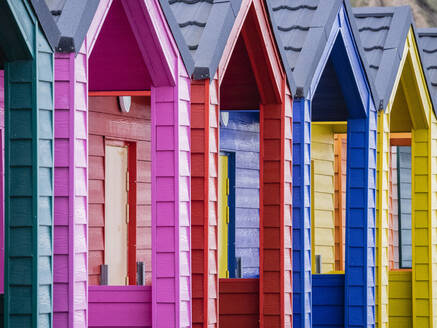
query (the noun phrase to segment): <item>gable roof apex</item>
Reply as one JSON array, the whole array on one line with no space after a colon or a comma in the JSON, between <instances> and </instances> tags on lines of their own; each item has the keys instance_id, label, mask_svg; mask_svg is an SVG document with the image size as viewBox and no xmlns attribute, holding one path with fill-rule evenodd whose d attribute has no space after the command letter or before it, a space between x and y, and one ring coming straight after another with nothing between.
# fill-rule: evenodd
<instances>
[{"instance_id":1,"label":"gable roof apex","mask_svg":"<svg viewBox=\"0 0 437 328\"><path fill-rule=\"evenodd\" d=\"M53 31L57 36L53 45L57 52L72 53L72 52L77 53L81 47L96 11L100 0L31 0L35 7L42 8L44 6L50 17L46 18Z\"/></svg>"},{"instance_id":2,"label":"gable roof apex","mask_svg":"<svg viewBox=\"0 0 437 328\"><path fill-rule=\"evenodd\" d=\"M376 87L382 109L386 109L399 71L406 41L410 29L414 24L412 12L410 6L401 6L397 7L369 7L353 8L353 12L358 29L355 37L360 40L364 50L365 66L369 79L373 82Z\"/></svg>"},{"instance_id":3,"label":"gable roof apex","mask_svg":"<svg viewBox=\"0 0 437 328\"><path fill-rule=\"evenodd\" d=\"M159 0L162 9L176 42L189 75L196 79L204 79L214 77L218 65L241 5L241 0L201 0L197 1L185 0Z\"/></svg>"},{"instance_id":4,"label":"gable roof apex","mask_svg":"<svg viewBox=\"0 0 437 328\"><path fill-rule=\"evenodd\" d=\"M342 7L343 7L352 31L356 30L351 8L348 0L266 0L272 26L278 48L285 68L290 89L296 98L308 97L312 80L324 50L327 44L330 33ZM363 51L361 45L358 40L354 40L357 47L360 59L364 64ZM375 89L371 85L370 89L374 99L376 101Z\"/></svg>"}]
</instances>

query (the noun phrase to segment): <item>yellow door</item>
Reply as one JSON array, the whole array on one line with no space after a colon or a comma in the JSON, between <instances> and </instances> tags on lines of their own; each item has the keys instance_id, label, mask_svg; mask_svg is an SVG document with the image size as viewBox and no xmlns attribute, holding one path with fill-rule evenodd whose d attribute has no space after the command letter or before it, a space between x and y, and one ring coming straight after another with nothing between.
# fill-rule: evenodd
<instances>
[{"instance_id":1,"label":"yellow door","mask_svg":"<svg viewBox=\"0 0 437 328\"><path fill-rule=\"evenodd\" d=\"M123 285L127 284L128 247L128 219L127 215L128 197L127 173L128 171L128 149L124 147L106 145L105 150L105 253L105 262L108 266L108 285Z\"/></svg>"},{"instance_id":2,"label":"yellow door","mask_svg":"<svg viewBox=\"0 0 437 328\"><path fill-rule=\"evenodd\" d=\"M219 278L229 278L228 263L228 235L229 213L228 199L229 193L228 163L228 156L224 155L220 155L219 162L220 169L219 186L219 204L220 208L219 229Z\"/></svg>"}]
</instances>

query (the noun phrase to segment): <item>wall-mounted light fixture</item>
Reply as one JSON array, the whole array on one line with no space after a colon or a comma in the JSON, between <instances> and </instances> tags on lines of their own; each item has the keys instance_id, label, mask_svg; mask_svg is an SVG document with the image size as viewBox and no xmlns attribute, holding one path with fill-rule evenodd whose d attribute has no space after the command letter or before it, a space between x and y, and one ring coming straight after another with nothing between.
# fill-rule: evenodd
<instances>
[{"instance_id":1,"label":"wall-mounted light fixture","mask_svg":"<svg viewBox=\"0 0 437 328\"><path fill-rule=\"evenodd\" d=\"M225 111L221 111L220 114L220 122L221 126L227 127L227 126L229 122L229 112Z\"/></svg>"},{"instance_id":2,"label":"wall-mounted light fixture","mask_svg":"<svg viewBox=\"0 0 437 328\"><path fill-rule=\"evenodd\" d=\"M130 111L131 103L131 96L118 96L118 100L120 109L120 111L124 113L128 113Z\"/></svg>"}]
</instances>

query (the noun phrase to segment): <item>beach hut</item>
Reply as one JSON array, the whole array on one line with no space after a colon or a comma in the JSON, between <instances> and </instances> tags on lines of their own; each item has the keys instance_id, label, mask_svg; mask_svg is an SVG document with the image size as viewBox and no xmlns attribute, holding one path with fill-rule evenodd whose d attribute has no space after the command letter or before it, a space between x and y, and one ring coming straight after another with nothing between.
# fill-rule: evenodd
<instances>
[{"instance_id":1,"label":"beach hut","mask_svg":"<svg viewBox=\"0 0 437 328\"><path fill-rule=\"evenodd\" d=\"M418 39L415 33L414 24L410 7L389 7L387 8L354 8L354 14L358 28L359 37L365 50L368 74L377 88L379 106L381 110L378 114L377 169L376 272L376 321L379 327L401 327L405 326L434 327L436 320L435 278L436 242L433 230L435 226L435 202L437 189L435 159L437 151L433 144L436 138L436 118L421 62L422 57L417 44ZM399 259L399 269L394 268L394 247L390 247L395 233L393 222L393 212L396 208L398 217ZM390 178L390 166L396 167L396 175ZM397 207L390 203L391 198L395 199Z\"/></svg>"},{"instance_id":2,"label":"beach hut","mask_svg":"<svg viewBox=\"0 0 437 328\"><path fill-rule=\"evenodd\" d=\"M360 327L374 325L375 215L376 159L376 123L377 109L374 102L376 98L363 65L363 49L353 33L355 27L351 9L348 1L280 1L268 0L267 4L276 39L287 74L288 81L293 96L293 327L320 327L324 326L349 327L353 326ZM346 193L345 205L346 221L344 274L314 274L312 244L312 220L318 221L322 213L316 212L311 200L318 202L326 198L313 194L324 190L312 188L311 176L316 177L314 183L320 182L325 173L314 169L324 165L333 171L335 129L340 121L346 128L347 136ZM325 137L315 140L332 154L330 163L311 163L324 157L312 158L312 124L317 122L319 135L322 131ZM332 191L332 173L328 178ZM334 219L331 213L331 228ZM335 230L329 229L332 236Z\"/></svg>"},{"instance_id":3,"label":"beach hut","mask_svg":"<svg viewBox=\"0 0 437 328\"><path fill-rule=\"evenodd\" d=\"M190 238L190 82L180 55L157 1L142 0L68 1L47 1L62 36L56 48L55 67L55 86L56 90L55 113L55 283L54 287L55 325L59 327L191 327Z\"/></svg>"},{"instance_id":4,"label":"beach hut","mask_svg":"<svg viewBox=\"0 0 437 328\"><path fill-rule=\"evenodd\" d=\"M4 304L2 313L3 327L53 327L52 316L53 254L52 250L53 198L53 99L54 92L53 79L53 46L59 38L55 25L50 22L50 13L44 3L36 1L13 1L1 0L0 5L0 69L2 70L0 84L2 115L1 141L2 145L1 168L1 240L2 244L1 261L1 281Z\"/></svg>"},{"instance_id":5,"label":"beach hut","mask_svg":"<svg viewBox=\"0 0 437 328\"><path fill-rule=\"evenodd\" d=\"M192 79L191 86L192 151L191 156L192 231L191 240L192 253L193 315L193 327L278 327L291 325L291 146L291 97L276 47L263 1L160 1ZM243 150L244 137L251 138Z\"/></svg>"}]
</instances>

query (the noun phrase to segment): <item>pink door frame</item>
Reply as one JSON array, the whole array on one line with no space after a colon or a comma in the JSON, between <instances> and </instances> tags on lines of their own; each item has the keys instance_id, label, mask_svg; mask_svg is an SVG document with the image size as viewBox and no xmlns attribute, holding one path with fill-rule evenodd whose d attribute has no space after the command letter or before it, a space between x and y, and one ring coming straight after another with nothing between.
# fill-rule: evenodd
<instances>
[{"instance_id":1,"label":"pink door frame","mask_svg":"<svg viewBox=\"0 0 437 328\"><path fill-rule=\"evenodd\" d=\"M157 0L123 1L123 6L132 27L146 66L152 78L151 99L152 123L152 279L152 326L187 327L191 326L190 189L190 119L189 115L190 97L190 81L177 48ZM85 40L78 55L56 53L55 62L55 225L54 246L55 250L54 271L54 327L88 327L88 132L88 59L113 0L101 0Z\"/></svg>"}]
</instances>

